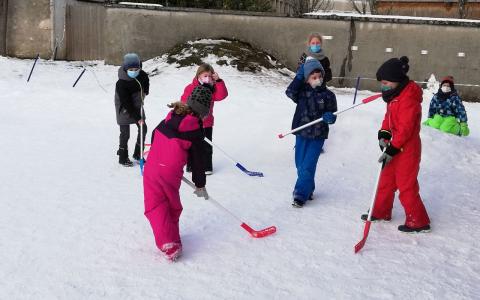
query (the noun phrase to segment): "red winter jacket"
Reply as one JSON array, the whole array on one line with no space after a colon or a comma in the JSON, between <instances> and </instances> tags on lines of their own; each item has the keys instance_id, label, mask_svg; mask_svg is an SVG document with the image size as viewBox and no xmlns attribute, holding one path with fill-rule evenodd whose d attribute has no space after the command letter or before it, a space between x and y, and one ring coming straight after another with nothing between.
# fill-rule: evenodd
<instances>
[{"instance_id":1,"label":"red winter jacket","mask_svg":"<svg viewBox=\"0 0 480 300\"><path fill-rule=\"evenodd\" d=\"M415 82L410 81L400 94L387 104L387 109L381 128L383 130L389 130L392 134L392 138L391 143L395 148L400 149L404 152L408 152L413 151L420 155L420 138L421 114L422 90Z\"/></svg>"},{"instance_id":2,"label":"red winter jacket","mask_svg":"<svg viewBox=\"0 0 480 300\"><path fill-rule=\"evenodd\" d=\"M208 128L213 127L214 123L214 118L213 114L214 102L224 100L228 96L228 92L226 87L224 81L220 79L214 85L214 90L212 96L212 98L209 115L203 119L203 128ZM185 87L183 95L181 97L181 102L186 103L188 98L196 87L200 84L197 78L195 77L192 82L192 83Z\"/></svg>"}]
</instances>

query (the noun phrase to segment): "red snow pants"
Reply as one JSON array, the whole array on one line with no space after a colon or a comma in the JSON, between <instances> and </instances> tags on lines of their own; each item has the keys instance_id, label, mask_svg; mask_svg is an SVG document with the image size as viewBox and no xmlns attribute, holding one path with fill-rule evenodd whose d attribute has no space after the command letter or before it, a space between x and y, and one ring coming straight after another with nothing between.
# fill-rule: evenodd
<instances>
[{"instance_id":1,"label":"red snow pants","mask_svg":"<svg viewBox=\"0 0 480 300\"><path fill-rule=\"evenodd\" d=\"M395 193L398 188L400 201L405 211L406 219L404 224L411 228L418 228L430 224L429 218L423 203L419 194L419 186L417 178L419 171L421 155L421 142L419 137L411 139L404 147L403 151L396 155L384 168L381 174L378 187L375 205L372 214L375 218L386 219L391 218Z\"/></svg>"}]
</instances>

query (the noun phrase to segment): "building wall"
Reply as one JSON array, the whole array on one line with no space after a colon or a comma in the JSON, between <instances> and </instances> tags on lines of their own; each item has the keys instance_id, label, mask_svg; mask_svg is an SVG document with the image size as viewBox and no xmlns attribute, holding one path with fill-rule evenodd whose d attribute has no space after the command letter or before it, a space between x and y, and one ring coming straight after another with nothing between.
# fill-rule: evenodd
<instances>
[{"instance_id":1,"label":"building wall","mask_svg":"<svg viewBox=\"0 0 480 300\"><path fill-rule=\"evenodd\" d=\"M6 36L6 54L8 55L27 58L36 56L38 53L43 58L50 58L52 53L52 22L50 0L32 0L28 1L20 0L8 0L8 10Z\"/></svg>"},{"instance_id":2,"label":"building wall","mask_svg":"<svg viewBox=\"0 0 480 300\"><path fill-rule=\"evenodd\" d=\"M382 1L378 2L378 13L381 14L401 15L408 16L429 17L452 18L460 18L458 1L400 1ZM467 11L466 18L475 19L480 19L480 1L468 1L465 6Z\"/></svg>"},{"instance_id":3,"label":"building wall","mask_svg":"<svg viewBox=\"0 0 480 300\"><path fill-rule=\"evenodd\" d=\"M144 60L161 55L177 44L200 38L226 38L242 40L271 54L292 69L296 68L297 61L305 46L306 36L313 31L325 35L324 48L332 64L333 76L339 77L331 83L336 86L354 86L357 76L363 77L361 88L376 90L379 84L374 80L376 70L381 63L389 58L407 55L411 59L410 78L419 81L427 80L432 73L439 77L452 74L458 83L480 85L480 61L477 57L480 49L478 38L480 23L458 23L446 21L427 22L416 20L388 19L329 16L312 16L304 18L290 18L261 14L251 15L244 13L196 10L129 8L117 5L104 6L96 3L82 3L70 0L58 0L65 3L65 37L63 54L59 57L71 60L104 60L108 63L119 64L125 52L138 52ZM14 3L8 7L7 51L10 55L20 57L34 57L38 53L47 58L52 57L52 36L58 36L63 24L56 19L53 27L49 21L49 0L30 0L31 6L26 5L20 0L8 0ZM479 99L480 87L463 87L457 84L466 99ZM444 42L448 35L448 43Z\"/></svg>"},{"instance_id":4,"label":"building wall","mask_svg":"<svg viewBox=\"0 0 480 300\"><path fill-rule=\"evenodd\" d=\"M448 25L440 25L413 24L373 20L360 20L352 18L335 19L315 18L294 18L207 13L198 11L192 12L119 8L106 8L104 57L107 63L120 63L123 54L132 51L138 52L144 60L161 55L177 44L200 38L230 38L242 40L268 52L294 70L299 57L304 49L306 36L312 32L319 32L332 39L325 39L324 48L332 63L332 69L334 77L348 77L344 79L337 79L332 83L337 86L354 86L356 76L374 79L376 70L382 62L392 57L406 55L411 59L410 78L419 81L427 80L432 73L439 77L449 74L454 76L458 83L480 84L480 77L476 75L480 70L480 61L476 57L480 49L478 41L479 24L474 27L467 27ZM468 99L478 98L480 91L479 87L459 88ZM377 89L379 84L374 80L362 80L362 88ZM443 38L446 33L449 38L447 47ZM81 57L72 57L72 59L84 59ZM387 52L386 48L391 48L391 52ZM458 56L462 52L466 56ZM421 53L428 50L428 54Z\"/></svg>"}]
</instances>

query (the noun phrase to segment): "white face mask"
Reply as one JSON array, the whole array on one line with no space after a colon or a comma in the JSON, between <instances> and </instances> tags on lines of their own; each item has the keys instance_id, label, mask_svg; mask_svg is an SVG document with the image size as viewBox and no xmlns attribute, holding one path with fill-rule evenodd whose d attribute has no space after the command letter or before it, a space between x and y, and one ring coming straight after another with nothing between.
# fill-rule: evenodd
<instances>
[{"instance_id":1,"label":"white face mask","mask_svg":"<svg viewBox=\"0 0 480 300\"><path fill-rule=\"evenodd\" d=\"M311 87L315 89L317 87L322 85L323 81L323 79L318 79L311 81L310 86L311 84Z\"/></svg>"},{"instance_id":2,"label":"white face mask","mask_svg":"<svg viewBox=\"0 0 480 300\"><path fill-rule=\"evenodd\" d=\"M447 93L451 92L451 88L448 86L442 86L441 89L443 93Z\"/></svg>"}]
</instances>

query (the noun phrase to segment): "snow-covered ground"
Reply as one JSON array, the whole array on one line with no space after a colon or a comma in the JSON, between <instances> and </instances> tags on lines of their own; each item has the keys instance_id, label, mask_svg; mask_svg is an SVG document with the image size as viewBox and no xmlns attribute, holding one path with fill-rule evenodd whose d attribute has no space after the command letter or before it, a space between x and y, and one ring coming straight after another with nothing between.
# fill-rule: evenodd
<instances>
[{"instance_id":1,"label":"snow-covered ground","mask_svg":"<svg viewBox=\"0 0 480 300\"><path fill-rule=\"evenodd\" d=\"M420 177L421 193L431 218L433 232L421 235L405 235L395 229L404 221L403 209L396 200L393 222L373 225L366 245L360 254L353 254L353 246L361 238L364 225L358 217L368 209L379 153L376 135L386 105L380 100L341 115L334 126L318 163L315 199L302 209L291 208L291 193L295 178L292 136L279 141L277 134L289 129L294 107L284 94L288 79L272 71L256 75L239 72L230 67L216 67L226 82L231 96L215 106L216 122L213 140L249 169L263 171L267 177L254 179L240 172L218 152L214 152L214 175L208 177L207 187L211 196L256 228L276 225L279 232L265 239L254 239L213 205L194 196L187 185L181 191L184 211L180 221L185 253L176 264L167 263L155 247L151 230L143 212L142 178L138 168L123 168L117 162L118 128L115 121L113 98L117 67L93 62L76 87L71 86L86 63L40 61L29 84L25 81L33 61L0 57L0 182L0 299L383 299L480 299L480 205L478 201L480 161L480 104L465 103L470 120L471 136L464 138L443 134L430 128L422 128L423 153ZM157 58L144 64L147 71L158 67L161 73L151 78L151 94L146 100L147 123L150 132L167 113L166 103L179 99L185 85L193 80L194 68L177 69ZM353 89L333 89L337 95L339 108L352 105ZM430 96L426 93L424 115L427 111ZM373 94L362 90L358 98Z\"/></svg>"}]
</instances>

